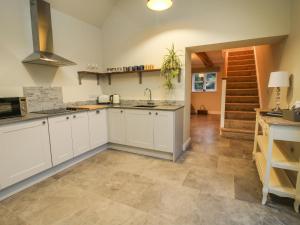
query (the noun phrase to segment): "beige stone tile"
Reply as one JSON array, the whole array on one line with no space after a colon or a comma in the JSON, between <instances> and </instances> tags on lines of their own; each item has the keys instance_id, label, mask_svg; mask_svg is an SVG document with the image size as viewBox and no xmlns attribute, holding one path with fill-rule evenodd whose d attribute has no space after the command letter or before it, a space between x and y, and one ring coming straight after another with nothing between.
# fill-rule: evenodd
<instances>
[{"instance_id":1,"label":"beige stone tile","mask_svg":"<svg viewBox=\"0 0 300 225\"><path fill-rule=\"evenodd\" d=\"M0 224L3 225L28 225L27 223L20 218L14 213L10 211L6 208L0 204Z\"/></svg>"},{"instance_id":2,"label":"beige stone tile","mask_svg":"<svg viewBox=\"0 0 300 225\"><path fill-rule=\"evenodd\" d=\"M205 194L217 195L226 197L230 198L234 198L234 177L233 175L223 174L211 169L198 169L194 170L193 168L188 174L183 184L185 186L199 190L200 193Z\"/></svg>"},{"instance_id":3,"label":"beige stone tile","mask_svg":"<svg viewBox=\"0 0 300 225\"><path fill-rule=\"evenodd\" d=\"M189 168L195 168L193 167L204 168L217 169L217 167L218 157L203 153L197 152L188 151L184 153L178 161L178 163L182 164L184 167Z\"/></svg>"},{"instance_id":4,"label":"beige stone tile","mask_svg":"<svg viewBox=\"0 0 300 225\"><path fill-rule=\"evenodd\" d=\"M181 163L175 163L171 161L157 159L153 161L150 167L142 172L141 175L157 180L164 182L169 182L173 183L182 184L188 172L188 168L184 167Z\"/></svg>"},{"instance_id":5,"label":"beige stone tile","mask_svg":"<svg viewBox=\"0 0 300 225\"><path fill-rule=\"evenodd\" d=\"M134 205L135 208L142 210L153 215L160 216L165 219L172 220L179 215L184 215L188 212L194 209L196 205L195 200L199 192L193 189L188 188L180 186L175 186L169 183L163 184L158 183L151 186L143 192L143 196L140 202Z\"/></svg>"},{"instance_id":6,"label":"beige stone tile","mask_svg":"<svg viewBox=\"0 0 300 225\"><path fill-rule=\"evenodd\" d=\"M153 160L157 160L156 159L149 157L134 154L120 151L113 150L110 150L100 153L92 159L90 160L96 164L100 164L115 171L125 171L134 173L138 174L142 172L148 168L151 164Z\"/></svg>"},{"instance_id":7,"label":"beige stone tile","mask_svg":"<svg viewBox=\"0 0 300 225\"><path fill-rule=\"evenodd\" d=\"M231 174L233 175L242 176L246 176L246 178L248 174L252 174L256 169L254 164L251 160L245 159L235 158L223 156L220 156L218 159L218 164L217 171L221 173Z\"/></svg>"}]
</instances>

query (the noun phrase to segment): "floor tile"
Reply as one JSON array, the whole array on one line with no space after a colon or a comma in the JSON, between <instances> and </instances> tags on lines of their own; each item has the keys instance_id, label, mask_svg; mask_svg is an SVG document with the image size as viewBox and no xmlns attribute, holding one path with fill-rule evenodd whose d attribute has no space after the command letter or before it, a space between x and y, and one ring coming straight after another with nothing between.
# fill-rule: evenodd
<instances>
[{"instance_id":1,"label":"floor tile","mask_svg":"<svg viewBox=\"0 0 300 225\"><path fill-rule=\"evenodd\" d=\"M191 170L187 176L183 184L185 186L199 190L201 194L205 194L218 195L230 198L234 198L234 176L232 175L224 174L220 173L215 170L205 169L199 169L197 170Z\"/></svg>"}]
</instances>

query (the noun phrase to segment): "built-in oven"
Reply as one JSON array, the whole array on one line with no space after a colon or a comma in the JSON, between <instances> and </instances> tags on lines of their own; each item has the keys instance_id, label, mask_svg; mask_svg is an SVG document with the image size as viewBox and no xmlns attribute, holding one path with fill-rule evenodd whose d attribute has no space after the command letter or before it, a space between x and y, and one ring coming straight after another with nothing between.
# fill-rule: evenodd
<instances>
[{"instance_id":1,"label":"built-in oven","mask_svg":"<svg viewBox=\"0 0 300 225\"><path fill-rule=\"evenodd\" d=\"M0 119L6 118L13 117L25 116L27 113L27 105L26 98L24 97L12 97L8 98L0 98Z\"/></svg>"}]
</instances>

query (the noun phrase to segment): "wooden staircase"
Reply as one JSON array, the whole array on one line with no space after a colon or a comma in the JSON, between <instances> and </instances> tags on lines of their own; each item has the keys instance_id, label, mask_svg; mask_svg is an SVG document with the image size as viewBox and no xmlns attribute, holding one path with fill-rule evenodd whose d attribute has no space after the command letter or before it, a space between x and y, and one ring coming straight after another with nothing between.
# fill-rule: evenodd
<instances>
[{"instance_id":1,"label":"wooden staircase","mask_svg":"<svg viewBox=\"0 0 300 225\"><path fill-rule=\"evenodd\" d=\"M253 50L245 50L241 51L228 52L227 67L227 83L226 88L225 111L225 115L224 128L221 129L221 135L225 137L252 140L254 139L255 122L256 116L254 109L260 107L257 82L255 57Z\"/></svg>"}]
</instances>

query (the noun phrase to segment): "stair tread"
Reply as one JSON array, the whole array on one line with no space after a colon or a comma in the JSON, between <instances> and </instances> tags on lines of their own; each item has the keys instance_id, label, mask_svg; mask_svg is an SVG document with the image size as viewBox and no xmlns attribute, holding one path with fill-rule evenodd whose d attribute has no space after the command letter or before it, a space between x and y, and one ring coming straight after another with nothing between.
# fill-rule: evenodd
<instances>
[{"instance_id":1,"label":"stair tread","mask_svg":"<svg viewBox=\"0 0 300 225\"><path fill-rule=\"evenodd\" d=\"M250 66L255 66L255 64L242 64L238 65L229 65L228 68L231 67L237 67Z\"/></svg>"},{"instance_id":2,"label":"stair tread","mask_svg":"<svg viewBox=\"0 0 300 225\"><path fill-rule=\"evenodd\" d=\"M253 111L224 111L227 113L244 114L256 114L256 113L253 108Z\"/></svg>"},{"instance_id":3,"label":"stair tread","mask_svg":"<svg viewBox=\"0 0 300 225\"><path fill-rule=\"evenodd\" d=\"M254 78L255 77L256 79L256 75L246 75L242 76L229 76L226 78L247 78L245 77L250 78Z\"/></svg>"},{"instance_id":4,"label":"stair tread","mask_svg":"<svg viewBox=\"0 0 300 225\"><path fill-rule=\"evenodd\" d=\"M256 132L253 130L246 130L242 129L230 128L222 128L222 131L229 132L242 133L253 134Z\"/></svg>"},{"instance_id":5,"label":"stair tread","mask_svg":"<svg viewBox=\"0 0 300 225\"><path fill-rule=\"evenodd\" d=\"M258 97L258 95L240 95L242 96L236 95L226 95L226 97L235 97L233 98L239 97L243 98L248 97L246 98L253 97Z\"/></svg>"},{"instance_id":6,"label":"stair tread","mask_svg":"<svg viewBox=\"0 0 300 225\"><path fill-rule=\"evenodd\" d=\"M251 88L237 89L228 88L225 90L230 91L240 91L238 90L244 91L248 90L251 91L258 90L258 88Z\"/></svg>"},{"instance_id":7,"label":"stair tread","mask_svg":"<svg viewBox=\"0 0 300 225\"><path fill-rule=\"evenodd\" d=\"M243 122L250 123L254 123L257 121L251 120L247 120L233 119L226 119L226 121L231 122L238 122L245 123Z\"/></svg>"},{"instance_id":8,"label":"stair tread","mask_svg":"<svg viewBox=\"0 0 300 225\"><path fill-rule=\"evenodd\" d=\"M259 105L259 103L251 103L237 102L233 102L235 103L231 102L227 102L224 104L235 105Z\"/></svg>"}]
</instances>

